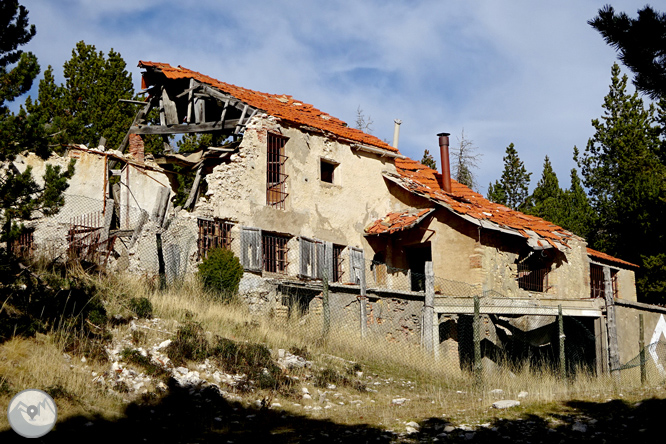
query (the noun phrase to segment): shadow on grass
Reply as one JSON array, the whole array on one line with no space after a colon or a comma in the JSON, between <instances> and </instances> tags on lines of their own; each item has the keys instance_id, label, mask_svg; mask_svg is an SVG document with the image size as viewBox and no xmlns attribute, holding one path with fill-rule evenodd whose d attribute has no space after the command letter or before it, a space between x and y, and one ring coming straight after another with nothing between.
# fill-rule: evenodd
<instances>
[{"instance_id":1,"label":"shadow on grass","mask_svg":"<svg viewBox=\"0 0 666 444\"><path fill-rule=\"evenodd\" d=\"M287 413L277 409L250 408L224 400L214 388L209 387L200 391L177 387L172 379L167 395L151 401L129 404L122 418L115 421L79 416L57 423L55 429L35 442L69 442L124 443L128 442L191 443L215 442L228 443L297 443L306 442L329 443L443 442L542 443L582 442L589 443L644 442L661 430L666 404L665 399L648 399L634 405L618 400L601 403L573 401L564 404L563 413L548 413L546 418L527 413L518 419L497 419L488 426L473 431L460 429L448 430L449 422L445 419L434 417L421 422L419 432L404 437L367 425L346 425ZM25 442L22 438L10 430L0 434L0 442Z\"/></svg>"},{"instance_id":2,"label":"shadow on grass","mask_svg":"<svg viewBox=\"0 0 666 444\"><path fill-rule=\"evenodd\" d=\"M446 425L444 421L437 419L430 419L423 422L418 436L413 437L415 442L431 442L436 436L439 441L475 443L562 443L577 442L594 443L645 442L656 437L662 431L666 406L666 399L648 399L641 402L632 404L619 400L598 403L579 401L570 401L563 404L565 413L551 413L541 416L526 414L518 419L497 419L488 426L472 431L458 429L444 436L440 435Z\"/></svg>"},{"instance_id":3,"label":"shadow on grass","mask_svg":"<svg viewBox=\"0 0 666 444\"><path fill-rule=\"evenodd\" d=\"M364 425L343 425L328 421L293 415L278 409L247 408L237 403L230 402L221 397L215 388L210 387L197 391L179 387L171 379L168 394L158 399L128 405L122 418L112 421L99 417L92 418L80 416L58 422L52 432L32 442L56 443L75 442L100 443L196 443L201 442L232 443L256 443L337 442L354 443L377 442L391 442L395 436L380 429ZM0 443L26 441L11 430L0 434Z\"/></svg>"}]
</instances>

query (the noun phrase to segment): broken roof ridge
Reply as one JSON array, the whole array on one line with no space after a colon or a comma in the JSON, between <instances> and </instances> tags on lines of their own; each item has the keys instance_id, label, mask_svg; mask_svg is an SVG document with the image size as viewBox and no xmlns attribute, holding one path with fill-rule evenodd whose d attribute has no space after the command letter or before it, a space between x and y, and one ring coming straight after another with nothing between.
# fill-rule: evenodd
<instances>
[{"instance_id":1,"label":"broken roof ridge","mask_svg":"<svg viewBox=\"0 0 666 444\"><path fill-rule=\"evenodd\" d=\"M222 91L251 106L281 119L325 131L340 138L375 147L394 154L400 154L398 150L375 136L366 133L358 129L350 127L343 121L303 101L294 99L292 95L282 94L272 94L257 91L220 81L204 74L189 69L181 66L175 67L165 63L146 61L139 61L138 67L150 70L159 71L166 77L170 79L190 78Z\"/></svg>"}]
</instances>

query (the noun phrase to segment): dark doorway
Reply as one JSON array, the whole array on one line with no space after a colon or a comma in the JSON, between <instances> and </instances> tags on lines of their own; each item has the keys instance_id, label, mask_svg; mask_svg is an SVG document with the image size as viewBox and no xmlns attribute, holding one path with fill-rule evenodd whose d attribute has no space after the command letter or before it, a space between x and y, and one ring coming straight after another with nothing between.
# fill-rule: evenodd
<instances>
[{"instance_id":1,"label":"dark doorway","mask_svg":"<svg viewBox=\"0 0 666 444\"><path fill-rule=\"evenodd\" d=\"M411 273L411 291L425 291L425 263L432 260L431 247L430 242L425 243L405 248L406 252L408 266Z\"/></svg>"}]
</instances>

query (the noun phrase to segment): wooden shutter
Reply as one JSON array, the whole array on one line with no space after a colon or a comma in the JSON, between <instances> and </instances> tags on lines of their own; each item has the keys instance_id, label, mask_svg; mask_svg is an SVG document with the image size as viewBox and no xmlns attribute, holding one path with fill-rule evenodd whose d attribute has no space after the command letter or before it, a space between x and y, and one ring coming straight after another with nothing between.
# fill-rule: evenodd
<instances>
[{"instance_id":1,"label":"wooden shutter","mask_svg":"<svg viewBox=\"0 0 666 444\"><path fill-rule=\"evenodd\" d=\"M299 262L299 276L312 279L316 278L315 272L316 254L316 241L303 237L299 237Z\"/></svg>"},{"instance_id":2,"label":"wooden shutter","mask_svg":"<svg viewBox=\"0 0 666 444\"><path fill-rule=\"evenodd\" d=\"M262 267L262 234L260 229L249 227L241 227L241 263L246 270L253 271L261 271Z\"/></svg>"},{"instance_id":3,"label":"wooden shutter","mask_svg":"<svg viewBox=\"0 0 666 444\"><path fill-rule=\"evenodd\" d=\"M360 268L365 267L363 250L355 247L349 247L350 262L350 281L355 284L360 284L362 272Z\"/></svg>"},{"instance_id":4,"label":"wooden shutter","mask_svg":"<svg viewBox=\"0 0 666 444\"><path fill-rule=\"evenodd\" d=\"M332 283L333 279L333 246L331 242L320 242L317 246L317 278L322 279L326 276L328 281Z\"/></svg>"}]
</instances>

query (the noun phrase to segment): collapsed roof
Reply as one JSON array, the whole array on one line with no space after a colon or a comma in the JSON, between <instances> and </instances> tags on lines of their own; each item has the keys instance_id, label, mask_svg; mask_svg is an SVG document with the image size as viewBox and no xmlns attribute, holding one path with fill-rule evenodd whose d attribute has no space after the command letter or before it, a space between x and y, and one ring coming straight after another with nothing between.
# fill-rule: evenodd
<instances>
[{"instance_id":1,"label":"collapsed roof","mask_svg":"<svg viewBox=\"0 0 666 444\"><path fill-rule=\"evenodd\" d=\"M182 79L188 83L181 94L174 94L166 89L158 90L150 90L152 96L162 101L165 107L171 109L171 119L167 111L165 118L167 124L178 125L185 121L193 124L198 114L205 113L205 109L197 111L196 94L207 94L223 103L222 114L214 119L203 119L208 122L216 121L217 125L209 125L211 131L229 129L246 125L250 117L259 111L299 125L304 129L322 132L347 141L375 147L387 153L399 154L398 150L376 137L354 128L350 128L345 122L319 110L311 105L295 99L291 96L264 93L226 83L180 66L176 67L163 63L140 61L138 66L146 70L142 78L142 85L144 89L164 84L164 79L177 80ZM188 103L186 111L179 112L177 101ZM230 107L241 111L240 117L230 115ZM141 134L141 130L134 133ZM184 127L176 129L188 129Z\"/></svg>"}]
</instances>

